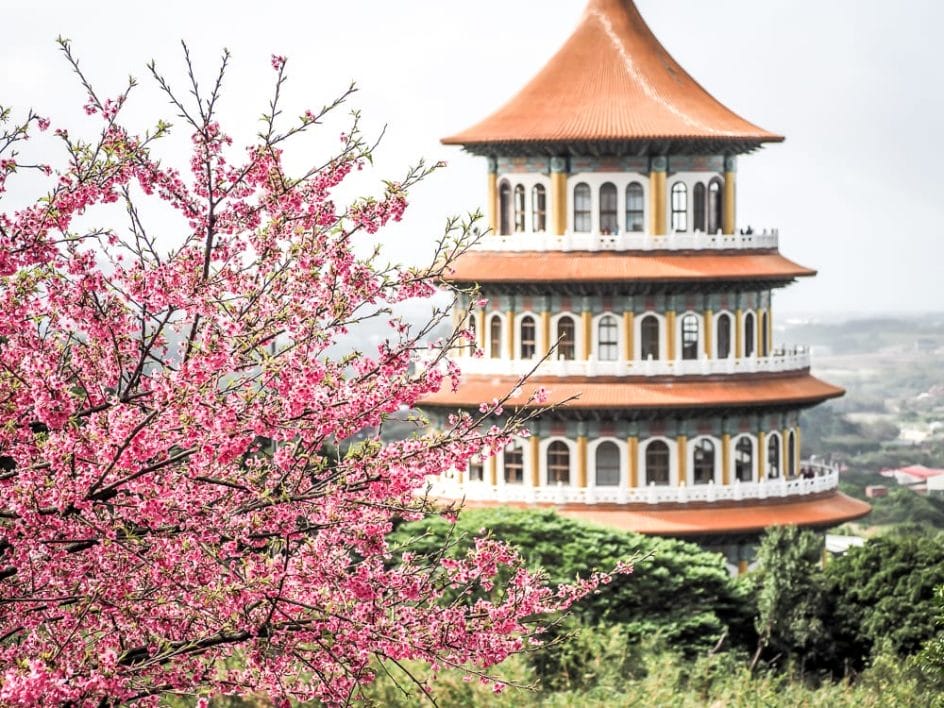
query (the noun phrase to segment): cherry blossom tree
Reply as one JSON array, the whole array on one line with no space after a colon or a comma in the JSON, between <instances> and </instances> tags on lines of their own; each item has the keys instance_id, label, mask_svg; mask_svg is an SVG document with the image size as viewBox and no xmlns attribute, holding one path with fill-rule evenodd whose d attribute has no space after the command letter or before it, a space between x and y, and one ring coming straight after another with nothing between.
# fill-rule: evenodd
<instances>
[{"instance_id":1,"label":"cherry blossom tree","mask_svg":"<svg viewBox=\"0 0 944 708\"><path fill-rule=\"evenodd\" d=\"M432 347L426 342L449 308L436 310L428 323L414 327L388 313L397 302L431 296L450 263L472 240L470 222L450 221L426 268L384 266L379 251L366 249L380 228L404 214L409 189L435 169L421 165L384 184L382 195L337 202L340 185L371 160L372 148L353 113L333 155L303 170L289 170L284 159L300 137L324 127L351 93L291 120L282 114L286 62L273 56L274 91L253 145L238 151L217 119L228 54L208 91L201 90L188 57L188 83L182 95L151 64L149 71L193 141L188 164L181 170L156 157L172 125L160 120L148 131L132 131L124 118L134 82L114 98L101 97L80 69L66 40L59 44L89 96L85 111L97 125L93 138L80 138L32 112L21 116L0 106L0 200L15 179L46 180L44 196L0 218L0 704L156 702L161 695L262 694L286 703L291 697L346 704L377 671L401 671L407 658L438 667L464 667L475 680L491 680L487 669L535 640L540 618L560 612L611 576L600 575L553 590L501 542L484 536L465 557L431 563L387 542L395 521L451 512L418 493L427 475L464 466L471 455L498 449L527 422L513 415L500 429L491 423L500 400L484 406L481 415L455 414L439 429L422 428L406 439L384 443L378 432L386 417L460 377L450 352L473 341L470 331L458 331ZM390 336L372 352L331 355L340 336L369 317L390 323ZM59 143L61 160L48 166L28 157L38 138ZM157 208L174 215L150 223Z\"/></svg>"}]
</instances>

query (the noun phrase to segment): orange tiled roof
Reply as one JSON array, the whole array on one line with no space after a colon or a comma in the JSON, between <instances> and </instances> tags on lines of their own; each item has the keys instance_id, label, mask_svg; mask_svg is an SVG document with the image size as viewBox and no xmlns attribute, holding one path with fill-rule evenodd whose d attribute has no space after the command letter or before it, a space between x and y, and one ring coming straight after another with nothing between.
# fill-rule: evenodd
<instances>
[{"instance_id":1,"label":"orange tiled roof","mask_svg":"<svg viewBox=\"0 0 944 708\"><path fill-rule=\"evenodd\" d=\"M541 385L549 391L549 402L554 403L574 398L562 406L571 409L699 408L719 406L754 406L783 403L796 404L812 404L843 395L845 390L824 382L805 372L788 374L715 377L704 376L672 379L593 377L530 377L519 394L509 399L507 406L524 405L535 389ZM453 394L447 384L438 392L427 396L421 401L420 406L478 407L480 403L503 397L514 388L518 378L510 376L465 375L458 391Z\"/></svg>"},{"instance_id":2,"label":"orange tiled roof","mask_svg":"<svg viewBox=\"0 0 944 708\"><path fill-rule=\"evenodd\" d=\"M780 255L777 251L721 253L685 252L503 252L468 251L456 259L449 280L460 282L490 283L507 282L559 282L681 281L716 280L784 280L815 275L816 271L799 265Z\"/></svg>"},{"instance_id":3,"label":"orange tiled roof","mask_svg":"<svg viewBox=\"0 0 944 708\"><path fill-rule=\"evenodd\" d=\"M669 54L653 34L631 0L590 0L577 30L534 79L494 114L468 129L443 140L445 144L471 145L497 143L607 141L671 139L711 139L753 143L780 141L782 137L762 129L733 113L702 88Z\"/></svg>"},{"instance_id":4,"label":"orange tiled roof","mask_svg":"<svg viewBox=\"0 0 944 708\"><path fill-rule=\"evenodd\" d=\"M690 536L703 534L746 533L759 532L770 526L791 525L819 527L832 526L863 517L872 509L867 503L851 498L840 492L833 492L826 495L794 501L774 500L742 502L735 504L716 503L699 507L634 505L620 507L613 505L590 506L573 504L555 507L560 515L608 527L651 535ZM483 506L488 504L467 502L466 507Z\"/></svg>"}]
</instances>

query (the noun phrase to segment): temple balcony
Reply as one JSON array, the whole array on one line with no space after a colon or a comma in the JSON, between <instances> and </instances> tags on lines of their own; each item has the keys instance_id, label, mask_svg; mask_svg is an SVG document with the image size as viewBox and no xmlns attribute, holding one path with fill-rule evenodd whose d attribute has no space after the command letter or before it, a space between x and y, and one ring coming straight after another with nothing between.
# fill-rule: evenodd
<instances>
[{"instance_id":1,"label":"temple balcony","mask_svg":"<svg viewBox=\"0 0 944 708\"><path fill-rule=\"evenodd\" d=\"M803 461L800 468L813 476L769 479L756 482L734 482L727 485L711 483L687 486L654 485L638 487L610 486L578 486L559 483L555 485L533 486L522 484L505 484L491 485L478 481L463 484L453 478L429 477L428 494L433 497L462 500L466 502L543 504L552 505L581 504L585 505L604 504L628 505L691 504L771 500L802 497L832 492L838 490L839 474L838 467L815 462Z\"/></svg>"},{"instance_id":2,"label":"temple balcony","mask_svg":"<svg viewBox=\"0 0 944 708\"><path fill-rule=\"evenodd\" d=\"M463 373L486 375L510 375L523 376L532 372L534 376L565 377L681 376L722 375L787 372L804 370L810 368L810 355L806 348L798 348L775 351L771 356L717 359L705 357L691 360L632 360L602 361L594 359L580 360L548 360L538 363L532 359L463 358L457 361Z\"/></svg>"},{"instance_id":3,"label":"temple balcony","mask_svg":"<svg viewBox=\"0 0 944 708\"><path fill-rule=\"evenodd\" d=\"M611 251L714 251L773 250L779 247L779 229L764 230L759 232L727 235L698 232L689 232L655 235L639 232L630 232L615 234L569 232L559 236L548 233L519 233L508 235L487 234L472 248L482 251L517 252L542 251L580 251L584 252Z\"/></svg>"}]
</instances>

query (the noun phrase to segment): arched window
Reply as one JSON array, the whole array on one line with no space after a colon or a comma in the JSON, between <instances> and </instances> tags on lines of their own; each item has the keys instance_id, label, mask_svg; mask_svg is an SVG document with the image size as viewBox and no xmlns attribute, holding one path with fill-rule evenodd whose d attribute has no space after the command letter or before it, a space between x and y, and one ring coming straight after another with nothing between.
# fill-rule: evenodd
<instances>
[{"instance_id":1,"label":"arched window","mask_svg":"<svg viewBox=\"0 0 944 708\"><path fill-rule=\"evenodd\" d=\"M718 316L717 321L717 332L716 336L717 348L717 357L720 359L725 359L731 356L732 349L731 344L731 317L727 314L723 313Z\"/></svg>"},{"instance_id":2,"label":"arched window","mask_svg":"<svg viewBox=\"0 0 944 708\"><path fill-rule=\"evenodd\" d=\"M618 486L620 479L620 454L618 446L613 441L604 441L599 444L596 449L595 460L595 482L596 486Z\"/></svg>"},{"instance_id":3,"label":"arched window","mask_svg":"<svg viewBox=\"0 0 944 708\"><path fill-rule=\"evenodd\" d=\"M696 231L706 231L706 191L703 183L697 182L693 189L693 229Z\"/></svg>"},{"instance_id":4,"label":"arched window","mask_svg":"<svg viewBox=\"0 0 944 708\"><path fill-rule=\"evenodd\" d=\"M715 467L715 445L709 438L702 438L694 443L692 457L693 484L705 484L714 481Z\"/></svg>"},{"instance_id":5,"label":"arched window","mask_svg":"<svg viewBox=\"0 0 944 708\"><path fill-rule=\"evenodd\" d=\"M520 324L520 358L525 359L530 359L534 357L536 352L536 327L534 318L529 315L522 317Z\"/></svg>"},{"instance_id":6,"label":"arched window","mask_svg":"<svg viewBox=\"0 0 944 708\"><path fill-rule=\"evenodd\" d=\"M688 314L683 317L681 322L682 352L682 358L685 360L693 360L698 358L699 354L699 329L697 317L693 314Z\"/></svg>"},{"instance_id":7,"label":"arched window","mask_svg":"<svg viewBox=\"0 0 944 708\"><path fill-rule=\"evenodd\" d=\"M709 184L708 188L707 209L707 229L708 233L715 234L721 229L722 223L722 195L721 184L717 179L713 179Z\"/></svg>"},{"instance_id":8,"label":"arched window","mask_svg":"<svg viewBox=\"0 0 944 708\"><path fill-rule=\"evenodd\" d=\"M523 185L517 184L514 190L514 229L516 233L525 232L525 189Z\"/></svg>"},{"instance_id":9,"label":"arched window","mask_svg":"<svg viewBox=\"0 0 944 708\"><path fill-rule=\"evenodd\" d=\"M616 318L610 315L606 315L601 318L598 323L598 336L597 359L603 361L614 361L618 359L618 326Z\"/></svg>"},{"instance_id":10,"label":"arched window","mask_svg":"<svg viewBox=\"0 0 944 708\"><path fill-rule=\"evenodd\" d=\"M585 183L578 183L574 190L574 232L590 232L592 227L592 200L590 187Z\"/></svg>"},{"instance_id":11,"label":"arched window","mask_svg":"<svg viewBox=\"0 0 944 708\"><path fill-rule=\"evenodd\" d=\"M468 472L468 481L484 481L484 466L482 461L476 456L469 459Z\"/></svg>"},{"instance_id":12,"label":"arched window","mask_svg":"<svg viewBox=\"0 0 944 708\"><path fill-rule=\"evenodd\" d=\"M767 448L767 473L769 478L778 478L781 473L780 465L781 451L780 452L781 444L780 437L775 433L771 433L768 439Z\"/></svg>"},{"instance_id":13,"label":"arched window","mask_svg":"<svg viewBox=\"0 0 944 708\"><path fill-rule=\"evenodd\" d=\"M761 322L759 335L760 337L760 355L766 358L769 354L768 327L768 313L764 310L761 315Z\"/></svg>"},{"instance_id":14,"label":"arched window","mask_svg":"<svg viewBox=\"0 0 944 708\"><path fill-rule=\"evenodd\" d=\"M532 193L531 197L532 203L532 231L537 233L546 231L546 191L544 185L538 184L532 188Z\"/></svg>"},{"instance_id":15,"label":"arched window","mask_svg":"<svg viewBox=\"0 0 944 708\"><path fill-rule=\"evenodd\" d=\"M507 445L504 450L504 479L506 484L522 484L524 480L524 453L521 444L515 441Z\"/></svg>"},{"instance_id":16,"label":"arched window","mask_svg":"<svg viewBox=\"0 0 944 708\"><path fill-rule=\"evenodd\" d=\"M755 336L754 317L753 313L749 312L744 315L744 357L750 357L754 355L755 349Z\"/></svg>"},{"instance_id":17,"label":"arched window","mask_svg":"<svg viewBox=\"0 0 944 708\"><path fill-rule=\"evenodd\" d=\"M490 336L490 351L489 353L491 358L501 358L502 354L502 319L497 315L493 315L490 320L489 326Z\"/></svg>"},{"instance_id":18,"label":"arched window","mask_svg":"<svg viewBox=\"0 0 944 708\"><path fill-rule=\"evenodd\" d=\"M643 188L641 184L637 182L631 182L626 189L626 232L642 232L644 229L644 197Z\"/></svg>"},{"instance_id":19,"label":"arched window","mask_svg":"<svg viewBox=\"0 0 944 708\"><path fill-rule=\"evenodd\" d=\"M688 228L688 207L687 186L682 182L677 182L673 184L671 191L671 227L674 232L685 232Z\"/></svg>"},{"instance_id":20,"label":"arched window","mask_svg":"<svg viewBox=\"0 0 944 708\"><path fill-rule=\"evenodd\" d=\"M796 462L797 458L796 453L796 437L794 432L792 429L788 435L787 454L788 452L788 461L787 476L795 476L797 468Z\"/></svg>"},{"instance_id":21,"label":"arched window","mask_svg":"<svg viewBox=\"0 0 944 708\"><path fill-rule=\"evenodd\" d=\"M660 339L660 324L658 318L654 315L647 315L642 320L640 326L640 353L643 360L651 358L655 360L659 359Z\"/></svg>"},{"instance_id":22,"label":"arched window","mask_svg":"<svg viewBox=\"0 0 944 708\"><path fill-rule=\"evenodd\" d=\"M570 452L567 444L562 441L558 440L551 443L548 447L546 456L547 466L547 484L569 484L570 480Z\"/></svg>"},{"instance_id":23,"label":"arched window","mask_svg":"<svg viewBox=\"0 0 944 708\"><path fill-rule=\"evenodd\" d=\"M739 439L735 447L735 473L736 479L742 482L749 482L753 481L753 442L750 437L744 436Z\"/></svg>"},{"instance_id":24,"label":"arched window","mask_svg":"<svg viewBox=\"0 0 944 708\"><path fill-rule=\"evenodd\" d=\"M664 441L656 440L649 443L646 448L645 455L645 473L646 485L653 485L664 486L669 484L670 478L670 457L668 445Z\"/></svg>"},{"instance_id":25,"label":"arched window","mask_svg":"<svg viewBox=\"0 0 944 708\"><path fill-rule=\"evenodd\" d=\"M618 219L617 188L613 183L607 182L600 187L600 204L599 208L600 230L600 234L614 234L618 233Z\"/></svg>"},{"instance_id":26,"label":"arched window","mask_svg":"<svg viewBox=\"0 0 944 708\"><path fill-rule=\"evenodd\" d=\"M500 217L499 230L501 235L509 235L512 230L512 217L511 212L512 208L511 187L507 181L502 181L499 190L499 211Z\"/></svg>"},{"instance_id":27,"label":"arched window","mask_svg":"<svg viewBox=\"0 0 944 708\"><path fill-rule=\"evenodd\" d=\"M557 345L557 359L570 360L575 359L575 354L576 326L573 318L565 315L560 317L557 321L556 327L558 344Z\"/></svg>"}]
</instances>

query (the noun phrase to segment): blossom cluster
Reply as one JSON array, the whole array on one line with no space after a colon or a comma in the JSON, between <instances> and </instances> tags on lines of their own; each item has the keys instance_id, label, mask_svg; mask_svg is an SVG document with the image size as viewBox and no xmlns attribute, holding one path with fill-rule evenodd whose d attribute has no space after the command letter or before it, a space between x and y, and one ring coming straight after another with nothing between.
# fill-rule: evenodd
<instances>
[{"instance_id":1,"label":"blossom cluster","mask_svg":"<svg viewBox=\"0 0 944 708\"><path fill-rule=\"evenodd\" d=\"M422 430L407 439L385 443L376 431L388 417L459 376L455 365L416 367L424 332L397 325L375 352L334 356L331 349L343 332L388 304L432 292L434 274L383 269L356 254L355 244L404 214L407 191L425 172L388 184L383 198L338 205L335 190L370 154L355 125L326 166L293 176L283 167L283 152L293 136L321 122L324 112L305 112L297 126L269 132L239 154L211 110L216 94L189 112L193 146L187 170L176 170L152 156L154 136L133 135L120 125L127 94L104 102L92 94L86 106L90 119L103 122L99 140L84 145L59 134L68 152L47 195L22 210L0 213L0 496L0 704L96 704L103 700L156 702L163 692L248 694L344 703L386 663L408 659L483 672L532 640L535 617L559 612L609 579L604 574L563 589L552 589L501 542L482 538L468 556L431 566L389 547L387 537L395 521L440 512L419 494L428 475L465 466L471 455L501 446L513 430L482 426L480 418L457 413L446 431ZM176 213L180 227L173 242L159 242L138 216L154 201ZM131 227L83 230L83 216L102 214L111 203L125 207ZM8 151L30 136L29 122L0 137ZM281 87L286 59L272 57ZM444 363L457 333L437 351ZM0 175L14 172L9 162L0 162Z\"/></svg>"}]
</instances>

